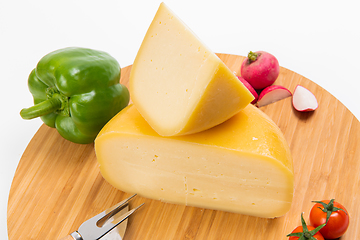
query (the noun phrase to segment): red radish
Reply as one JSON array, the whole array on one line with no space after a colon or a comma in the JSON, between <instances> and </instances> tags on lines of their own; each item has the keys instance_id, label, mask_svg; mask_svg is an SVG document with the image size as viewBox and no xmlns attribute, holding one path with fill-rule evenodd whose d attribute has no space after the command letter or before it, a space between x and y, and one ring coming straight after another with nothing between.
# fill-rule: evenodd
<instances>
[{"instance_id":1,"label":"red radish","mask_svg":"<svg viewBox=\"0 0 360 240\"><path fill-rule=\"evenodd\" d=\"M258 94L255 90L243 77L237 76L238 79L243 83L246 88L247 86L247 89L251 92L255 99L251 102L251 104L255 104L257 102L258 98Z\"/></svg>"},{"instance_id":2,"label":"red radish","mask_svg":"<svg viewBox=\"0 0 360 240\"><path fill-rule=\"evenodd\" d=\"M275 102L286 98L292 96L291 92L286 88L282 86L278 85L272 85L270 86L265 88L260 94L258 100L256 104L257 107L261 107Z\"/></svg>"},{"instance_id":3,"label":"red radish","mask_svg":"<svg viewBox=\"0 0 360 240\"><path fill-rule=\"evenodd\" d=\"M294 91L292 101L294 108L298 111L304 112L307 111L313 111L318 108L318 103L316 98L309 90L302 86L298 85L297 85Z\"/></svg>"},{"instance_id":4,"label":"red radish","mask_svg":"<svg viewBox=\"0 0 360 240\"><path fill-rule=\"evenodd\" d=\"M241 75L244 79L250 83L254 89L262 89L269 86L273 84L277 78L279 74L280 67L277 59L271 54L264 51L260 51L254 52L250 51L247 58L243 62L241 68Z\"/></svg>"}]
</instances>

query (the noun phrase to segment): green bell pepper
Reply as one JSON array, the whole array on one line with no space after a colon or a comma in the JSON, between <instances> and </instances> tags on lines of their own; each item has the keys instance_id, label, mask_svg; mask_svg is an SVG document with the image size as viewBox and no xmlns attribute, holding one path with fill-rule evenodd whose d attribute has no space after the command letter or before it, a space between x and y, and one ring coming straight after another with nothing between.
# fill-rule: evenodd
<instances>
[{"instance_id":1,"label":"green bell pepper","mask_svg":"<svg viewBox=\"0 0 360 240\"><path fill-rule=\"evenodd\" d=\"M34 106L21 110L20 114L23 119L31 119L40 117L45 124L52 128L56 128L62 137L76 143L85 144L93 142L101 128L116 114L129 104L129 92L126 86L119 83L121 71L119 64L115 59L105 52L90 49L80 48L65 48L50 53L44 56L38 63L36 67L30 74L28 80L28 86L34 100Z\"/></svg>"}]
</instances>

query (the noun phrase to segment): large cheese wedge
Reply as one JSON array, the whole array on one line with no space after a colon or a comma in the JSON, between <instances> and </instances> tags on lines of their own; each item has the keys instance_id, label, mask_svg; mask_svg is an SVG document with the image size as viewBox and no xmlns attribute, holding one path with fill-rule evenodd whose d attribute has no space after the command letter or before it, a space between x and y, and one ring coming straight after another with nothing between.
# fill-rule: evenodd
<instances>
[{"instance_id":1,"label":"large cheese wedge","mask_svg":"<svg viewBox=\"0 0 360 240\"><path fill-rule=\"evenodd\" d=\"M153 130L139 113L134 105L130 105L113 118L101 131L95 141L96 154L102 175L106 180L116 188L129 193L137 193L142 196L166 202L203 208L220 210L267 218L282 216L289 210L292 201L293 191L293 173L292 160L289 147L278 127L260 110L250 104L242 111L223 123L211 129L194 134L174 137L161 137Z\"/></svg>"},{"instance_id":2,"label":"large cheese wedge","mask_svg":"<svg viewBox=\"0 0 360 240\"><path fill-rule=\"evenodd\" d=\"M204 45L184 23L162 2L146 34L132 67L129 83L129 87L131 98L141 114L157 133L164 136L182 135L202 131L214 126L226 120L241 110L254 99L252 95L221 60L210 49Z\"/></svg>"}]
</instances>

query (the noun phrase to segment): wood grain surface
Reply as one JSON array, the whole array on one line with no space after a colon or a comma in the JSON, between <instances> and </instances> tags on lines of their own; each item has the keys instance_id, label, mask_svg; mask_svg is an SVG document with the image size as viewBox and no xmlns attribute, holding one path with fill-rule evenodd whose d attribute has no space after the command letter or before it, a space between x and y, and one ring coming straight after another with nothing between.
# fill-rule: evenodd
<instances>
[{"instance_id":1,"label":"wood grain surface","mask_svg":"<svg viewBox=\"0 0 360 240\"><path fill-rule=\"evenodd\" d=\"M313 112L300 113L293 109L290 97L260 109L270 116L283 132L291 148L294 163L295 185L294 197L291 209L285 216L274 219L266 219L225 212L164 203L138 196L131 202L130 207L137 206L144 201L145 205L129 219L125 240L147 240L194 239L198 240L241 239L263 239L272 240L287 239L286 235L300 224L300 215L303 211L306 222L313 203L312 200L320 200L334 198L346 207L350 215L350 227L341 240L352 240L360 238L360 126L359 122L346 107L325 90L308 79L288 69L282 68L276 84L285 85L292 93L298 83L314 93L319 103L319 108ZM12 183L8 204L8 232L10 240L24 239L60 239L78 228L82 222L131 195L111 187L101 176L95 154L93 144L85 145L75 144L61 138L56 130L43 125L35 135L22 155ZM244 57L225 54L217 54L238 76ZM127 84L131 66L122 69L121 82Z\"/></svg>"}]
</instances>

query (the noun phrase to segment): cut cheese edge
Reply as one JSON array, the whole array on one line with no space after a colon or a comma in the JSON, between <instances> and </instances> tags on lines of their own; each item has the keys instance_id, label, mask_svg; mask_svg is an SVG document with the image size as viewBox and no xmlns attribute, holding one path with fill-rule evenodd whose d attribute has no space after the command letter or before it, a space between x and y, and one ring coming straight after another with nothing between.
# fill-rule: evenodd
<instances>
[{"instance_id":1,"label":"cut cheese edge","mask_svg":"<svg viewBox=\"0 0 360 240\"><path fill-rule=\"evenodd\" d=\"M172 203L237 213L267 218L272 218L284 215L290 208L293 195L293 166L289 147L282 133L275 123L256 107L249 105L243 110L227 121L213 128L195 134L171 137L162 137L153 130L139 113L134 105L130 105L108 122L99 134L95 141L95 149L101 172L103 177L116 188L125 192L138 194L145 197Z\"/></svg>"},{"instance_id":2,"label":"cut cheese edge","mask_svg":"<svg viewBox=\"0 0 360 240\"><path fill-rule=\"evenodd\" d=\"M229 68L207 47L197 37L165 4L162 2L145 36L132 67L129 82L129 88L132 101L136 106L139 112L159 135L166 136L184 135L199 132L220 124L237 113L252 101L254 97Z\"/></svg>"}]
</instances>

